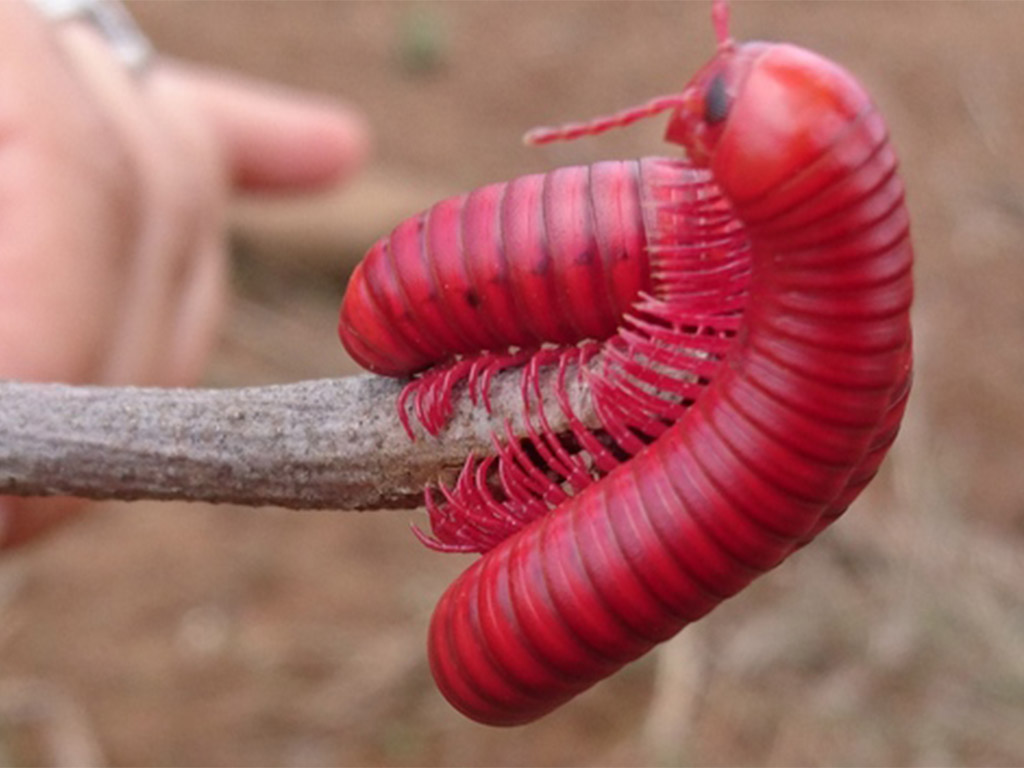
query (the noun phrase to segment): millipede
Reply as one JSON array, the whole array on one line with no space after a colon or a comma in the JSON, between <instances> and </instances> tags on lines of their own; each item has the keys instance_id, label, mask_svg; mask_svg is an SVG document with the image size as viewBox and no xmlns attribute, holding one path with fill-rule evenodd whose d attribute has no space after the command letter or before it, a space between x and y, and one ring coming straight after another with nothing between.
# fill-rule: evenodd
<instances>
[{"instance_id":1,"label":"millipede","mask_svg":"<svg viewBox=\"0 0 1024 768\"><path fill-rule=\"evenodd\" d=\"M413 377L401 395L398 412L412 435L411 417L440 439L454 398L470 396L486 408L489 382L498 371L520 367L525 429L520 433L496 423L491 456L469 457L455 482L426 489L430 531L416 534L437 550L482 553L441 596L427 633L430 668L443 695L466 716L493 725L520 725L547 714L698 619L808 542L840 516L875 474L898 430L911 382L912 245L902 183L883 119L861 84L843 68L815 53L785 43L738 43L729 36L727 4L714 0L711 10L718 43L714 56L680 92L592 121L530 131L525 139L534 144L585 137L668 111L666 141L684 148L686 157L654 157L563 168L488 186L438 203L375 243L351 277L340 312L340 339L356 361L380 375ZM584 385L593 413L585 418L566 394L573 380ZM552 426L548 408L559 410L567 427Z\"/></svg>"}]
</instances>

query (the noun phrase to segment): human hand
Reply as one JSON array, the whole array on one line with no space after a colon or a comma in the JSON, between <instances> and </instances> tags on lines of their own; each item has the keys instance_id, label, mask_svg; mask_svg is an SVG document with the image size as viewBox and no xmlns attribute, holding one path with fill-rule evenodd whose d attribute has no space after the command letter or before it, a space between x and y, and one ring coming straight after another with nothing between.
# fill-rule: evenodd
<instances>
[{"instance_id":1,"label":"human hand","mask_svg":"<svg viewBox=\"0 0 1024 768\"><path fill-rule=\"evenodd\" d=\"M79 23L50 24L27 4L0 2L0 378L81 383L182 386L194 383L203 371L226 300L225 207L232 190L292 193L344 181L360 164L367 153L367 130L359 115L324 101L172 62L158 61L142 74L130 73L93 29ZM78 500L0 498L0 549L21 543L80 508Z\"/></svg>"}]
</instances>

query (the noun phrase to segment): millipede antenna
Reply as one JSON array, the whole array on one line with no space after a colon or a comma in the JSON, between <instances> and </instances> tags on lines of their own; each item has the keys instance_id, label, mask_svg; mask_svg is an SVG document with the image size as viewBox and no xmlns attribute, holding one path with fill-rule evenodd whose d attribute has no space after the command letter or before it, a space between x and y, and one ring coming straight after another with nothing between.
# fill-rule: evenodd
<instances>
[{"instance_id":1,"label":"millipede antenna","mask_svg":"<svg viewBox=\"0 0 1024 768\"><path fill-rule=\"evenodd\" d=\"M662 112L682 107L683 101L681 93L657 97L643 104L627 108L607 116L601 116L584 122L571 122L556 126L537 127L530 130L523 136L523 142L528 145L535 146L561 141L571 141L582 137L596 135L615 128L624 127ZM734 42L729 34L729 23L730 13L728 0L712 0L712 23L720 51L734 47Z\"/></svg>"}]
</instances>

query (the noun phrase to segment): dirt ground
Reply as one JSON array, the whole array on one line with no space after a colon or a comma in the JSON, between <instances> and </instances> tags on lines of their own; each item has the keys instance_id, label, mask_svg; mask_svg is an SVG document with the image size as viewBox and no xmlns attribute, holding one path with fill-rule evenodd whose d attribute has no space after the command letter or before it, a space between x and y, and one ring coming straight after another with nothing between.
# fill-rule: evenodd
<instances>
[{"instance_id":1,"label":"dirt ground","mask_svg":"<svg viewBox=\"0 0 1024 768\"><path fill-rule=\"evenodd\" d=\"M0 765L464 765L732 765L1024 765L1024 311L1024 104L1019 89L1024 3L736 3L733 14L736 37L786 39L826 53L859 74L886 113L907 180L917 245L916 388L903 434L878 480L836 528L698 625L540 723L507 731L472 724L450 709L435 691L426 666L424 635L433 603L467 559L426 552L407 530L422 513L306 513L163 503L109 504L30 550L0 563ZM130 7L163 52L335 94L364 109L375 130L376 159L364 178L344 193L297 202L247 201L237 209L236 302L208 382L219 387L354 373L335 337L335 314L347 271L377 235L442 195L558 165L673 151L660 141L658 120L603 137L540 150L521 147L519 135L532 125L588 117L676 89L710 54L712 42L706 3L134 3Z\"/></svg>"}]
</instances>

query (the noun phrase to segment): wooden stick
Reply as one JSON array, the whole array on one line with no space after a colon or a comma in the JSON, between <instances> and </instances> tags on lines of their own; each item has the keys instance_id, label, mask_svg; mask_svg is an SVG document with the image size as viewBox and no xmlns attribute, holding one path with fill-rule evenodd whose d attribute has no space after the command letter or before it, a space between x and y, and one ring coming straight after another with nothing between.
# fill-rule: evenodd
<instances>
[{"instance_id":1,"label":"wooden stick","mask_svg":"<svg viewBox=\"0 0 1024 768\"><path fill-rule=\"evenodd\" d=\"M395 402L404 382L365 375L343 379L317 380L277 386L219 390L98 387L0 382L0 494L31 496L68 495L99 499L171 499L310 509L332 508L354 510L414 508L422 503L424 485L439 478L453 479L469 452L486 453L490 448L492 431L504 423L462 397L457 398L455 412L440 440L421 434L412 442L399 422ZM494 377L491 392L496 414L507 414L515 429L522 424L519 371L510 371ZM570 400L585 422L593 418L581 385L571 375ZM545 410L555 430L566 424L556 406Z\"/></svg>"}]
</instances>

